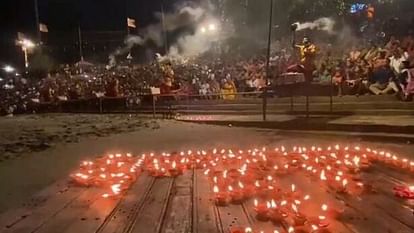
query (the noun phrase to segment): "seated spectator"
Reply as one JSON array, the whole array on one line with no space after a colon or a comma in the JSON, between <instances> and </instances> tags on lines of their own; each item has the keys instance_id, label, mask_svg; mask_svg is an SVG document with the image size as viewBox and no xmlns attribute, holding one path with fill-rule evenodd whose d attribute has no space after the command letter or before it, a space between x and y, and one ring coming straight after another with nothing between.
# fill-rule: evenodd
<instances>
[{"instance_id":1,"label":"seated spectator","mask_svg":"<svg viewBox=\"0 0 414 233\"><path fill-rule=\"evenodd\" d=\"M391 53L401 45L399 44L401 44L399 40L397 40L395 36L391 36L390 41L385 45L385 49Z\"/></svg>"},{"instance_id":2,"label":"seated spectator","mask_svg":"<svg viewBox=\"0 0 414 233\"><path fill-rule=\"evenodd\" d=\"M396 75L397 77L400 73L401 75L402 68L402 64L405 60L406 62L406 57L404 57L403 50L400 48L398 48L394 50L392 56L388 59L390 59L390 64L391 68Z\"/></svg>"},{"instance_id":3,"label":"seated spectator","mask_svg":"<svg viewBox=\"0 0 414 233\"><path fill-rule=\"evenodd\" d=\"M262 72L258 72L254 77L253 83L254 87L256 90L257 91L261 90L264 86L265 88L265 83L264 74L263 76Z\"/></svg>"},{"instance_id":4,"label":"seated spectator","mask_svg":"<svg viewBox=\"0 0 414 233\"><path fill-rule=\"evenodd\" d=\"M370 43L370 47L363 55L363 59L367 61L371 61L372 60L376 57L377 57L378 53L380 49L379 48L375 43L371 41Z\"/></svg>"},{"instance_id":5,"label":"seated spectator","mask_svg":"<svg viewBox=\"0 0 414 233\"><path fill-rule=\"evenodd\" d=\"M162 82L162 83L160 87L160 90L161 94L165 94L167 95L172 93L172 88L173 84L172 83L172 79L168 77Z\"/></svg>"},{"instance_id":6,"label":"seated spectator","mask_svg":"<svg viewBox=\"0 0 414 233\"><path fill-rule=\"evenodd\" d=\"M349 57L350 61L353 62L357 61L360 57L361 55L361 51L354 46L350 52Z\"/></svg>"},{"instance_id":7,"label":"seated spectator","mask_svg":"<svg viewBox=\"0 0 414 233\"><path fill-rule=\"evenodd\" d=\"M410 61L410 66L414 65L414 41L413 30L410 30L407 36L402 40L401 47L402 48L404 52L404 56Z\"/></svg>"},{"instance_id":8,"label":"seated spectator","mask_svg":"<svg viewBox=\"0 0 414 233\"><path fill-rule=\"evenodd\" d=\"M332 81L334 86L337 90L337 92L338 96L342 96L343 89L342 85L343 85L344 78L343 73L340 67L336 67L332 77Z\"/></svg>"},{"instance_id":9,"label":"seated spectator","mask_svg":"<svg viewBox=\"0 0 414 233\"><path fill-rule=\"evenodd\" d=\"M47 84L43 86L40 91L40 100L43 102L50 102L52 101L53 91L51 87Z\"/></svg>"},{"instance_id":10,"label":"seated spectator","mask_svg":"<svg viewBox=\"0 0 414 233\"><path fill-rule=\"evenodd\" d=\"M233 82L230 80L224 79L223 84L221 90L222 98L226 100L233 100L235 99L235 95L237 91L235 86Z\"/></svg>"},{"instance_id":11,"label":"seated spectator","mask_svg":"<svg viewBox=\"0 0 414 233\"><path fill-rule=\"evenodd\" d=\"M69 88L68 95L70 100L77 100L81 98L82 97L81 88L79 84L75 84L73 85Z\"/></svg>"},{"instance_id":12,"label":"seated spectator","mask_svg":"<svg viewBox=\"0 0 414 233\"><path fill-rule=\"evenodd\" d=\"M107 84L106 89L105 95L108 97L118 97L119 95L119 80L117 79L113 79Z\"/></svg>"},{"instance_id":13,"label":"seated spectator","mask_svg":"<svg viewBox=\"0 0 414 233\"><path fill-rule=\"evenodd\" d=\"M373 70L375 71L385 66L387 66L388 63L389 65L389 60L387 58L387 51L385 50L380 50L377 57L375 57L372 61Z\"/></svg>"},{"instance_id":14,"label":"seated spectator","mask_svg":"<svg viewBox=\"0 0 414 233\"><path fill-rule=\"evenodd\" d=\"M325 84L329 84L331 81L332 77L331 73L327 67L325 63L322 63L319 69L318 73L319 75L319 79L320 83Z\"/></svg>"},{"instance_id":15,"label":"seated spectator","mask_svg":"<svg viewBox=\"0 0 414 233\"><path fill-rule=\"evenodd\" d=\"M396 82L400 92L399 98L402 100L406 101L407 100L411 100L413 95L414 95L414 68L409 65L411 64L407 61L403 61L401 69L402 68L401 72L397 77Z\"/></svg>"},{"instance_id":16,"label":"seated spectator","mask_svg":"<svg viewBox=\"0 0 414 233\"><path fill-rule=\"evenodd\" d=\"M364 60L360 59L358 59L355 63L351 63L349 67L348 68L346 82L345 80L346 84L349 94L354 94L358 96L363 94L367 92L368 90L368 65Z\"/></svg>"},{"instance_id":17,"label":"seated spectator","mask_svg":"<svg viewBox=\"0 0 414 233\"><path fill-rule=\"evenodd\" d=\"M389 65L384 66L380 66L373 72L372 79L372 83L369 87L369 90L376 95L388 94L388 93L392 91L397 92L399 91L394 81L394 74Z\"/></svg>"},{"instance_id":18,"label":"seated spectator","mask_svg":"<svg viewBox=\"0 0 414 233\"><path fill-rule=\"evenodd\" d=\"M219 82L217 82L214 78L212 79L211 79L209 83L210 89L212 96L213 99L215 99L219 98L220 90L220 86Z\"/></svg>"},{"instance_id":19,"label":"seated spectator","mask_svg":"<svg viewBox=\"0 0 414 233\"><path fill-rule=\"evenodd\" d=\"M208 82L205 82L201 84L200 87L199 93L202 97L203 98L208 99L209 96L208 96L210 93L210 86Z\"/></svg>"}]
</instances>

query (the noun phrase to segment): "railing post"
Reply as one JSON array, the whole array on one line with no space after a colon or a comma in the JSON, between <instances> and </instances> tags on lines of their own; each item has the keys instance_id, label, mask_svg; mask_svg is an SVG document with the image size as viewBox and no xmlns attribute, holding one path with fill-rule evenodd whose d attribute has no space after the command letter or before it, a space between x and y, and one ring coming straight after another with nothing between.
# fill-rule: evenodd
<instances>
[{"instance_id":1,"label":"railing post","mask_svg":"<svg viewBox=\"0 0 414 233\"><path fill-rule=\"evenodd\" d=\"M308 81L306 84L306 89L305 87L306 91L306 118L309 118L309 92L310 84Z\"/></svg>"},{"instance_id":2,"label":"railing post","mask_svg":"<svg viewBox=\"0 0 414 233\"><path fill-rule=\"evenodd\" d=\"M187 106L186 105L187 115L189 113L190 105L190 94L189 94L187 95L186 96L186 104Z\"/></svg>"},{"instance_id":3,"label":"railing post","mask_svg":"<svg viewBox=\"0 0 414 233\"><path fill-rule=\"evenodd\" d=\"M330 113L334 112L333 111L333 90L334 92L333 87L333 78L331 75L330 88Z\"/></svg>"},{"instance_id":4,"label":"railing post","mask_svg":"<svg viewBox=\"0 0 414 233\"><path fill-rule=\"evenodd\" d=\"M102 97L99 97L99 113L102 114L103 112L103 104Z\"/></svg>"},{"instance_id":5,"label":"railing post","mask_svg":"<svg viewBox=\"0 0 414 233\"><path fill-rule=\"evenodd\" d=\"M290 110L292 114L294 109L294 104L293 89L293 85L290 85L289 89L290 91Z\"/></svg>"},{"instance_id":6,"label":"railing post","mask_svg":"<svg viewBox=\"0 0 414 233\"><path fill-rule=\"evenodd\" d=\"M267 119L267 83L266 86L263 91L262 94L263 101L262 104L262 115L263 121L266 121Z\"/></svg>"},{"instance_id":7,"label":"railing post","mask_svg":"<svg viewBox=\"0 0 414 233\"><path fill-rule=\"evenodd\" d=\"M152 105L153 117L155 120L156 116L156 103L155 96L153 93L152 98Z\"/></svg>"}]
</instances>

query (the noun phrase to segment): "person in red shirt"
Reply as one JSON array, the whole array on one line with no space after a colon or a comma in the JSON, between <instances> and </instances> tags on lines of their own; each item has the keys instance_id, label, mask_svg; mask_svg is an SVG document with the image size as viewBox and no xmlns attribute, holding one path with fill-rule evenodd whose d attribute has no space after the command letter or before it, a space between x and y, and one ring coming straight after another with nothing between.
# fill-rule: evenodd
<instances>
[{"instance_id":1,"label":"person in red shirt","mask_svg":"<svg viewBox=\"0 0 414 233\"><path fill-rule=\"evenodd\" d=\"M167 95L172 93L172 79L170 78L165 78L164 83L163 81L160 87L160 90L161 94L167 94Z\"/></svg>"},{"instance_id":2,"label":"person in red shirt","mask_svg":"<svg viewBox=\"0 0 414 233\"><path fill-rule=\"evenodd\" d=\"M108 83L106 87L106 91L105 95L108 97L118 97L119 95L119 80L115 78Z\"/></svg>"}]
</instances>

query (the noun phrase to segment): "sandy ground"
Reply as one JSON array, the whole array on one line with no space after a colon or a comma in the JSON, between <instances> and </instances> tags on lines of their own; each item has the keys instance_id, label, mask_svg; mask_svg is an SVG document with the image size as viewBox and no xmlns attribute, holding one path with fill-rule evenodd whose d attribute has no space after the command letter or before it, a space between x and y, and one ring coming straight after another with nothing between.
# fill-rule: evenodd
<instances>
[{"instance_id":1,"label":"sandy ground","mask_svg":"<svg viewBox=\"0 0 414 233\"><path fill-rule=\"evenodd\" d=\"M84 114L70 115L64 115L54 114L52 115L36 115L20 116L9 118L0 118L0 161L11 159L21 156L29 152L43 151L57 144L79 142L80 138L91 137L103 137L114 134L133 131L139 128L150 128L155 129L160 127L155 121L145 120L138 118L134 115L88 115Z\"/></svg>"},{"instance_id":2,"label":"sandy ground","mask_svg":"<svg viewBox=\"0 0 414 233\"><path fill-rule=\"evenodd\" d=\"M56 181L68 177L68 174L76 168L81 160L102 155L106 153L127 152L138 154L149 152L175 151L187 149L214 148L214 147L249 148L259 146L328 144L345 143L368 144L373 147L387 149L402 155L414 158L414 146L401 144L373 143L364 142L352 136L334 137L321 134L295 134L274 130L250 129L202 125L162 120L156 121L131 115L37 115L35 116L24 116L9 118L0 118L0 152L2 160L0 164L0 212L19 206L37 192Z\"/></svg>"}]
</instances>

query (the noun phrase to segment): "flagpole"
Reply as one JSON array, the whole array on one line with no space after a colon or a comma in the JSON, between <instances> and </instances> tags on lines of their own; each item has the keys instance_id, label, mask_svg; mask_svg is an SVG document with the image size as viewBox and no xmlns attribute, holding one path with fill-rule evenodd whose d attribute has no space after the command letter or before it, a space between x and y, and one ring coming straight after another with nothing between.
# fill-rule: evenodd
<instances>
[{"instance_id":1,"label":"flagpole","mask_svg":"<svg viewBox=\"0 0 414 233\"><path fill-rule=\"evenodd\" d=\"M130 31L128 19L129 19L128 8L128 0L125 0L125 12L127 20L127 36L131 35L130 34Z\"/></svg>"},{"instance_id":2,"label":"flagpole","mask_svg":"<svg viewBox=\"0 0 414 233\"><path fill-rule=\"evenodd\" d=\"M39 13L38 4L38 0L34 0L34 6L35 16L36 28L36 32L37 38L39 42L40 45L41 42L41 37L40 26Z\"/></svg>"},{"instance_id":3,"label":"flagpole","mask_svg":"<svg viewBox=\"0 0 414 233\"><path fill-rule=\"evenodd\" d=\"M127 29L127 37L129 37L131 32L130 33L130 29L129 20L130 20L128 10L128 0L125 0L125 13L127 21L126 23ZM127 59L129 63L130 64L132 57L131 52L131 48L129 48L128 55L127 54Z\"/></svg>"},{"instance_id":4,"label":"flagpole","mask_svg":"<svg viewBox=\"0 0 414 233\"><path fill-rule=\"evenodd\" d=\"M273 0L269 0L270 2L269 22L268 33L267 55L266 58L266 71L265 82L265 86L263 94L263 101L262 105L263 121L267 121L267 96L268 90L267 92L268 86L268 82L271 77L270 76L270 60L272 31L273 17Z\"/></svg>"},{"instance_id":5,"label":"flagpole","mask_svg":"<svg viewBox=\"0 0 414 233\"><path fill-rule=\"evenodd\" d=\"M161 3L162 22L163 29L164 45L165 54L168 54L168 38L166 28L165 19L164 4L164 0L162 0Z\"/></svg>"},{"instance_id":6,"label":"flagpole","mask_svg":"<svg viewBox=\"0 0 414 233\"><path fill-rule=\"evenodd\" d=\"M78 37L79 49L80 61L84 61L83 51L82 44L83 43L82 40L81 28L79 24L78 27Z\"/></svg>"}]
</instances>

